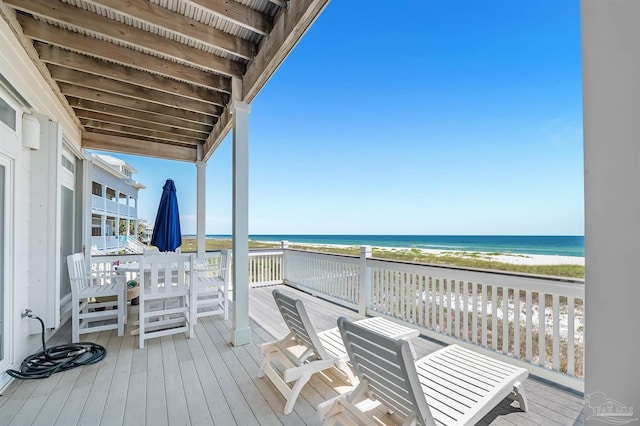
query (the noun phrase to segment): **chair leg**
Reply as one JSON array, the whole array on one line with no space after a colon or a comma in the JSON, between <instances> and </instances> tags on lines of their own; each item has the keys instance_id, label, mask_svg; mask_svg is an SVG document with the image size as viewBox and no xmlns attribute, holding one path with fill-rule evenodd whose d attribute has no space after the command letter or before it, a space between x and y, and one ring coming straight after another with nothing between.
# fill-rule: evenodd
<instances>
[{"instance_id":1,"label":"chair leg","mask_svg":"<svg viewBox=\"0 0 640 426\"><path fill-rule=\"evenodd\" d=\"M144 347L144 340L145 338L144 333L145 335L144 307L145 302L141 298L139 302L139 322L138 326L139 328L139 349L143 349Z\"/></svg>"},{"instance_id":2,"label":"chair leg","mask_svg":"<svg viewBox=\"0 0 640 426\"><path fill-rule=\"evenodd\" d=\"M513 389L514 395L514 399L518 401L520 409L525 412L528 411L528 404L524 388L521 383L516 383L518 384L515 384Z\"/></svg>"},{"instance_id":3,"label":"chair leg","mask_svg":"<svg viewBox=\"0 0 640 426\"><path fill-rule=\"evenodd\" d=\"M125 316L126 308L126 296L124 299L121 294L117 299L117 308L118 316L117 320L118 332L118 336L124 336L124 325L126 321L126 314Z\"/></svg>"},{"instance_id":4,"label":"chair leg","mask_svg":"<svg viewBox=\"0 0 640 426\"><path fill-rule=\"evenodd\" d=\"M288 398L284 410L284 414L290 414L292 411L298 396L300 392L311 377L312 374L308 373L305 373L296 381L294 385L291 389L291 393Z\"/></svg>"},{"instance_id":5,"label":"chair leg","mask_svg":"<svg viewBox=\"0 0 640 426\"><path fill-rule=\"evenodd\" d=\"M72 342L75 343L79 342L79 326L80 320L79 316L80 312L79 307L79 300L73 298L72 303Z\"/></svg>"},{"instance_id":6,"label":"chair leg","mask_svg":"<svg viewBox=\"0 0 640 426\"><path fill-rule=\"evenodd\" d=\"M226 282L223 285L223 292L224 310L224 319L227 320L229 319L228 312L229 299L228 296L228 286Z\"/></svg>"}]
</instances>

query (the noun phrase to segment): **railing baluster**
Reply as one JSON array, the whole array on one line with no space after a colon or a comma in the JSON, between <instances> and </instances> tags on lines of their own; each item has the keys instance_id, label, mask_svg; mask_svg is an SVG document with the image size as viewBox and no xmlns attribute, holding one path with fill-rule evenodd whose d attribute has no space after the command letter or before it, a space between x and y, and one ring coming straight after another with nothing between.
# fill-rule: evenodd
<instances>
[{"instance_id":1,"label":"railing baluster","mask_svg":"<svg viewBox=\"0 0 640 426\"><path fill-rule=\"evenodd\" d=\"M472 286L472 308L473 312L472 319L472 325L473 343L477 345L478 343L478 329L477 331L478 321L477 290L477 283L473 281Z\"/></svg>"},{"instance_id":2,"label":"railing baluster","mask_svg":"<svg viewBox=\"0 0 640 426\"><path fill-rule=\"evenodd\" d=\"M575 376L575 349L574 330L575 325L574 318L575 308L574 304L575 302L573 297L567 297L568 322L567 337L567 374L571 376Z\"/></svg>"},{"instance_id":3,"label":"railing baluster","mask_svg":"<svg viewBox=\"0 0 640 426\"><path fill-rule=\"evenodd\" d=\"M445 280L441 278L437 278L437 281L439 289L439 317L438 321L439 327L439 331L444 334L445 330L444 315L444 290Z\"/></svg>"},{"instance_id":4,"label":"railing baluster","mask_svg":"<svg viewBox=\"0 0 640 426\"><path fill-rule=\"evenodd\" d=\"M453 299L454 297L453 311L452 313L454 317L454 334L456 338L460 338L460 321L459 290L459 281L455 280L452 280L454 286L453 289Z\"/></svg>"},{"instance_id":5,"label":"railing baluster","mask_svg":"<svg viewBox=\"0 0 640 426\"><path fill-rule=\"evenodd\" d=\"M538 329L539 339L539 366L546 366L546 343L545 339L546 335L545 305L546 299L545 301L546 293L539 292L538 304L539 308L539 324Z\"/></svg>"},{"instance_id":6,"label":"railing baluster","mask_svg":"<svg viewBox=\"0 0 640 426\"><path fill-rule=\"evenodd\" d=\"M451 288L452 284L452 280L443 280L446 284L447 292L447 300L446 305L447 303L446 326L447 334L450 335L452 334L452 290Z\"/></svg>"},{"instance_id":7,"label":"railing baluster","mask_svg":"<svg viewBox=\"0 0 640 426\"><path fill-rule=\"evenodd\" d=\"M514 343L513 356L516 358L521 358L520 353L520 333L521 329L520 325L520 290L514 288L513 304L514 302Z\"/></svg>"},{"instance_id":8,"label":"railing baluster","mask_svg":"<svg viewBox=\"0 0 640 426\"><path fill-rule=\"evenodd\" d=\"M502 287L503 302L502 313L503 342L502 351L505 355L509 353L509 317L509 289L506 287Z\"/></svg>"},{"instance_id":9,"label":"railing baluster","mask_svg":"<svg viewBox=\"0 0 640 426\"><path fill-rule=\"evenodd\" d=\"M553 310L553 332L552 343L553 347L552 360L552 368L557 371L559 370L559 366L560 362L559 360L560 354L560 332L559 328L560 324L559 311L559 297L556 293L552 296Z\"/></svg>"},{"instance_id":10,"label":"railing baluster","mask_svg":"<svg viewBox=\"0 0 640 426\"><path fill-rule=\"evenodd\" d=\"M499 300L498 299L498 289L496 285L492 283L491 288L491 302L492 310L491 333L491 346L493 350L498 350L498 314L497 316Z\"/></svg>"},{"instance_id":11,"label":"railing baluster","mask_svg":"<svg viewBox=\"0 0 640 426\"><path fill-rule=\"evenodd\" d=\"M532 316L533 312L532 299L532 295L530 290L527 290L525 298L526 310L526 355L525 359L528 361L532 361L532 346L533 342L532 337Z\"/></svg>"},{"instance_id":12,"label":"railing baluster","mask_svg":"<svg viewBox=\"0 0 640 426\"><path fill-rule=\"evenodd\" d=\"M438 295L436 290L437 280L435 277L429 277L429 285L431 288L431 329L435 331L438 324L436 319L436 315L437 299Z\"/></svg>"},{"instance_id":13,"label":"railing baluster","mask_svg":"<svg viewBox=\"0 0 640 426\"><path fill-rule=\"evenodd\" d=\"M482 331L481 329L482 337L482 346L487 348L487 302L488 304L487 295L487 285L483 283L481 286L481 299L482 317L481 316L482 323Z\"/></svg>"},{"instance_id":14,"label":"railing baluster","mask_svg":"<svg viewBox=\"0 0 640 426\"><path fill-rule=\"evenodd\" d=\"M468 291L468 287L469 283L465 281L462 281L463 291L463 341L469 341L468 324L468 305L469 301L468 298L469 296Z\"/></svg>"}]
</instances>

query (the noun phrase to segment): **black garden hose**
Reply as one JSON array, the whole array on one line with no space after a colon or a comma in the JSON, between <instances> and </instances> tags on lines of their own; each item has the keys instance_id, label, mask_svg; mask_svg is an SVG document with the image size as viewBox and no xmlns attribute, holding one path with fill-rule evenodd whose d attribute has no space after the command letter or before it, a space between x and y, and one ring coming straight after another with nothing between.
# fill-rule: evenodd
<instances>
[{"instance_id":1,"label":"black garden hose","mask_svg":"<svg viewBox=\"0 0 640 426\"><path fill-rule=\"evenodd\" d=\"M77 367L97 363L106 357L106 350L103 346L89 342L84 342L60 345L46 349L44 323L41 318L33 315L28 311L24 316L36 319L40 321L42 328L42 351L31 355L24 359L19 370L21 371L11 370L6 371L10 376L19 379L41 379L46 378L55 373L68 370Z\"/></svg>"}]
</instances>

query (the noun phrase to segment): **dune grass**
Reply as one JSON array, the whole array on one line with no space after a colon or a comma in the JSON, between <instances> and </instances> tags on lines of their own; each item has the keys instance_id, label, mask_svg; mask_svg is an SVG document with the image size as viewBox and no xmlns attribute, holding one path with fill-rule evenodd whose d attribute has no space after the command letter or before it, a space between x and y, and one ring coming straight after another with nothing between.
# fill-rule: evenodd
<instances>
[{"instance_id":1,"label":"dune grass","mask_svg":"<svg viewBox=\"0 0 640 426\"><path fill-rule=\"evenodd\" d=\"M395 249L373 248L372 253L373 257L386 259L420 263L444 265L525 273L574 278L584 278L584 266L578 265L521 265L499 262L491 260L491 255L498 255L501 253L451 252L445 252L439 255L423 252L418 248L404 249ZM290 243L289 248L320 252L342 254L358 256L360 251L360 246L348 246L340 247L316 245L299 245ZM207 238L205 246L206 250L231 249L231 239L217 239ZM192 237L183 237L182 252L196 251L196 239ZM249 244L250 249L273 248L278 248L280 244L255 241L251 240Z\"/></svg>"}]
</instances>

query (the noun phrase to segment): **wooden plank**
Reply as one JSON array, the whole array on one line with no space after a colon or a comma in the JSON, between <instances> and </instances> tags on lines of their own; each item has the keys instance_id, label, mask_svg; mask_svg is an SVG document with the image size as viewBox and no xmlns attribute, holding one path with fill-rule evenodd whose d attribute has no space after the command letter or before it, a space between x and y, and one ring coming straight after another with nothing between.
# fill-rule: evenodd
<instances>
[{"instance_id":1,"label":"wooden plank","mask_svg":"<svg viewBox=\"0 0 640 426\"><path fill-rule=\"evenodd\" d=\"M139 110L145 112L151 112L162 115L177 117L181 119L207 125L212 125L216 119L212 116L190 111L186 111L178 108L167 106L115 94L94 89L63 83L59 83L60 88L66 96L84 99L97 102L106 103L115 106Z\"/></svg>"},{"instance_id":2,"label":"wooden plank","mask_svg":"<svg viewBox=\"0 0 640 426\"><path fill-rule=\"evenodd\" d=\"M113 134L119 134L125 137L136 137L138 136L145 137L145 140L153 140L159 142L171 142L192 145L196 146L200 143L199 139L150 129L143 129L135 127L104 122L88 119L81 119L81 121L86 130L102 130L107 131Z\"/></svg>"},{"instance_id":3,"label":"wooden plank","mask_svg":"<svg viewBox=\"0 0 640 426\"><path fill-rule=\"evenodd\" d=\"M7 414L7 418L1 418L0 423L9 422L16 425L27 424L32 424L41 409L60 379L59 375L55 375L45 380L34 380L34 387L33 391L20 407L16 414L12 419Z\"/></svg>"},{"instance_id":4,"label":"wooden plank","mask_svg":"<svg viewBox=\"0 0 640 426\"><path fill-rule=\"evenodd\" d=\"M212 368L207 359L205 349L200 338L195 339L188 339L186 343L193 360L193 364L197 372L198 379L201 384L202 390L208 410L217 423L223 425L235 423L233 416L229 407L225 400L224 392L220 385ZM200 334L201 336L206 334L203 329L204 327L201 321L194 328L196 335ZM183 373L183 379L188 376Z\"/></svg>"},{"instance_id":5,"label":"wooden plank","mask_svg":"<svg viewBox=\"0 0 640 426\"><path fill-rule=\"evenodd\" d=\"M188 340L182 335L175 335L169 346L176 352L172 355L162 351L161 339L151 339L143 350L137 348L136 339L129 334L138 309L132 306L124 338L118 338L113 330L83 336L86 341L93 340L107 347L110 365L94 364L93 380L88 366L70 370L43 381L14 381L0 400L0 424L25 424L17 421L31 418L22 409L39 409L29 399L43 401L37 396L52 379L57 381L49 397L30 424L81 424L80 417L85 418L94 410L92 401L87 400L88 393L105 407L99 423L109 425L120 421L125 425L152 424L147 408L149 382L147 372L164 373L167 357L179 366L172 374L181 381L177 386L184 388L189 415L179 422L187 424L261 425L260 410L271 411L263 423L318 425L315 409L317 404L350 388L334 370L314 375L302 391L292 416L280 416L284 401L267 379L257 379L256 372L262 358L257 345L275 339L265 328L286 328L280 314L276 310L271 292L275 287L303 300L311 321L321 330L334 327L336 318L342 314L354 320L364 318L354 312L284 285L250 289L253 343L240 347L232 347L227 344L231 323L218 316L207 317L196 325L196 337ZM521 412L507 397L478 424L556 425L567 424L584 424L583 397L529 377L524 383L530 407L529 412ZM419 358L443 347L435 341L415 337L412 341ZM64 332L49 341L47 345L68 343L70 325L68 321L60 330ZM107 370L113 372L106 400L103 393ZM157 391L171 395L167 379ZM148 359L148 350L152 345L158 348L155 358ZM257 395L261 402L249 404L247 395ZM397 420L386 417L383 412L376 412L380 421ZM169 419L165 415L158 424L167 424ZM69 412L68 407L78 407L78 413ZM60 336L66 336L67 341L59 341ZM116 404L124 404L124 409L118 409ZM89 388L103 388L100 392Z\"/></svg>"},{"instance_id":6,"label":"wooden plank","mask_svg":"<svg viewBox=\"0 0 640 426\"><path fill-rule=\"evenodd\" d=\"M105 402L103 415L99 423L104 426L115 426L122 425L124 421L125 411L127 401L129 382L131 375L131 368L133 357L134 338L126 329L124 336L120 339L122 343L115 353L116 347L109 348L112 353L117 354L111 382L108 395ZM135 399L139 398L136 394Z\"/></svg>"},{"instance_id":7,"label":"wooden plank","mask_svg":"<svg viewBox=\"0 0 640 426\"><path fill-rule=\"evenodd\" d=\"M98 365L98 371L95 377L79 420L79 424L99 424L103 416L105 405L109 392L117 361L117 356L123 340L117 336L117 331L111 330L111 332L100 334L109 337L108 343L104 345L107 351L106 357Z\"/></svg>"},{"instance_id":8,"label":"wooden plank","mask_svg":"<svg viewBox=\"0 0 640 426\"><path fill-rule=\"evenodd\" d=\"M113 115L80 109L74 109L78 118L94 120L100 122L115 124L142 129L158 130L157 131L199 140L206 138L207 134L175 127L159 122L150 122Z\"/></svg>"},{"instance_id":9,"label":"wooden plank","mask_svg":"<svg viewBox=\"0 0 640 426\"><path fill-rule=\"evenodd\" d=\"M202 102L223 106L228 103L228 96L223 92L207 88L142 71L118 64L76 53L54 46L35 41L34 46L45 63L51 64L107 78L121 82ZM50 72L53 67L49 67Z\"/></svg>"},{"instance_id":10,"label":"wooden plank","mask_svg":"<svg viewBox=\"0 0 640 426\"><path fill-rule=\"evenodd\" d=\"M66 30L46 23L25 15L18 15L17 18L25 35L29 38L60 47L77 51L82 53L137 69L146 71L185 82L229 93L231 92L231 82L228 77L212 73L185 65L169 61L162 58L136 51L126 47L115 45L109 42Z\"/></svg>"},{"instance_id":11,"label":"wooden plank","mask_svg":"<svg viewBox=\"0 0 640 426\"><path fill-rule=\"evenodd\" d=\"M94 112L101 115L110 116L138 121L151 124L171 126L174 128L197 133L198 134L209 134L213 126L184 120L178 118L119 106L68 96L67 100L79 117L83 114L90 112Z\"/></svg>"},{"instance_id":12,"label":"wooden plank","mask_svg":"<svg viewBox=\"0 0 640 426\"><path fill-rule=\"evenodd\" d=\"M162 349L160 339L149 339L145 345L148 351L147 378L146 387L147 391L146 406L146 424L153 425L168 425L167 400L165 387L166 385L163 364Z\"/></svg>"},{"instance_id":13,"label":"wooden plank","mask_svg":"<svg viewBox=\"0 0 640 426\"><path fill-rule=\"evenodd\" d=\"M196 100L179 96L173 94L144 87L70 69L52 64L48 66L52 76L56 81L100 91L111 93L116 95L158 104L189 111L196 112L211 116L219 116L221 112L221 107L215 104L221 104L223 95L219 93L210 103L203 100Z\"/></svg>"},{"instance_id":14,"label":"wooden plank","mask_svg":"<svg viewBox=\"0 0 640 426\"><path fill-rule=\"evenodd\" d=\"M7 23L16 39L39 73L60 103L60 106L68 116L72 122L80 128L80 124L70 107L64 101L64 97L48 72L45 65L39 60L38 55L33 46L31 41L25 36L24 31L20 22L16 17L15 11L7 6L4 2L0 2L0 17Z\"/></svg>"},{"instance_id":15,"label":"wooden plank","mask_svg":"<svg viewBox=\"0 0 640 426\"><path fill-rule=\"evenodd\" d=\"M186 161L193 162L197 161L197 150L193 147L184 147L149 141L145 141L94 132L84 132L82 139L82 147L86 148L124 153L161 158L172 159L180 161Z\"/></svg>"},{"instance_id":16,"label":"wooden plank","mask_svg":"<svg viewBox=\"0 0 640 426\"><path fill-rule=\"evenodd\" d=\"M192 3L204 10L243 27L251 31L261 35L267 35L271 30L271 17L238 2L232 2L226 1L222 2L206 0L188 0Z\"/></svg>"},{"instance_id":17,"label":"wooden plank","mask_svg":"<svg viewBox=\"0 0 640 426\"><path fill-rule=\"evenodd\" d=\"M80 367L82 370L67 398L66 402L62 408L60 414L56 420L57 424L63 424L68 425L77 424L81 416L97 374L100 368L100 364L92 364ZM93 341L104 346L108 344L110 332L104 332L100 333L91 333L83 335L83 341Z\"/></svg>"},{"instance_id":18,"label":"wooden plank","mask_svg":"<svg viewBox=\"0 0 640 426\"><path fill-rule=\"evenodd\" d=\"M174 340L184 340L185 336L183 333L162 337L160 340L162 352L162 367L165 384L165 388L167 412L167 418L170 425L182 423L189 418L189 412L184 388L182 382Z\"/></svg>"},{"instance_id":19,"label":"wooden plank","mask_svg":"<svg viewBox=\"0 0 640 426\"><path fill-rule=\"evenodd\" d=\"M230 34L196 20L144 0L86 0L86 3L92 4L119 14L170 32L176 35L183 36L212 48L218 49L242 59L251 60L257 50L257 46L253 43ZM230 8L227 3L225 9Z\"/></svg>"},{"instance_id":20,"label":"wooden plank","mask_svg":"<svg viewBox=\"0 0 640 426\"><path fill-rule=\"evenodd\" d=\"M257 425L259 424L249 405L244 396L243 392L233 378L232 375L222 357L220 351L222 348L215 345L211 337L208 332L209 324L212 317L204 317L200 323L205 327L200 328L196 327L195 332L203 347L206 359L211 366L221 388L224 389L224 398L232 414L236 424L249 425Z\"/></svg>"},{"instance_id":21,"label":"wooden plank","mask_svg":"<svg viewBox=\"0 0 640 426\"><path fill-rule=\"evenodd\" d=\"M140 48L168 57L175 61L182 62L230 77L241 77L244 72L244 66L237 62L214 55L178 42L131 26L65 3L46 0L8 0L7 4L19 10L33 14L86 31L102 36L125 45Z\"/></svg>"}]
</instances>

